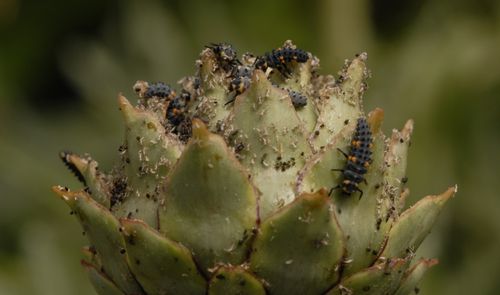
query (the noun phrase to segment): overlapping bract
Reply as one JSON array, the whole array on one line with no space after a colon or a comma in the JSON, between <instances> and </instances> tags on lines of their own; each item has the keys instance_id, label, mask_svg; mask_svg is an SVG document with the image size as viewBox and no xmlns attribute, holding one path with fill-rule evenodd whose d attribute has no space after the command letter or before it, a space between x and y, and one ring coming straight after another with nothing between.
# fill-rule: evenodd
<instances>
[{"instance_id":1,"label":"overlapping bract","mask_svg":"<svg viewBox=\"0 0 500 295\"><path fill-rule=\"evenodd\" d=\"M201 54L198 74L181 80L182 92L190 98L182 118L189 118L190 138L186 144L173 129L167 118L168 98L141 96L139 106L132 106L125 97L119 96L120 108L124 115L126 127L126 141L120 148L122 161L109 175L99 172L96 161L70 153L64 158L85 177L86 189L74 193L63 187L53 187L54 191L70 206L82 225L92 245L84 250L85 258L82 262L98 294L356 294L363 291L372 294L408 294L436 260L421 260L411 267L413 254L430 230L443 206L457 189L452 187L440 195L426 197L402 213L408 191L404 183L407 152L413 127L412 120L387 140L381 130L383 111L378 108L366 115L362 108L362 97L366 87L366 54L361 54L346 64L338 79L317 74L318 59L312 56L304 63L289 62L286 67L291 73L285 77L278 71L253 69L248 88L237 95L234 103L229 103L234 95L230 90L232 64L221 66L214 50L208 47ZM337 149L345 150L350 143L357 119L366 116L373 135L372 162L365 176L367 184L359 184L364 193L361 199L334 191L330 197L326 192L341 182L341 175L330 170L345 166L346 159ZM307 98L307 104L295 109L290 96L292 90ZM253 58L243 58L243 66L252 67ZM284 46L294 47L288 40Z\"/></svg>"}]
</instances>

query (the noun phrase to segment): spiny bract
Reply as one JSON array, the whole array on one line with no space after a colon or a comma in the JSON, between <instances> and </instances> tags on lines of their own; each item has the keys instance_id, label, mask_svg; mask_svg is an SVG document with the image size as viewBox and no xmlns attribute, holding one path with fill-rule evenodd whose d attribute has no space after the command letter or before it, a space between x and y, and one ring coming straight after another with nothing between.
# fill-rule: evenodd
<instances>
[{"instance_id":1,"label":"spiny bract","mask_svg":"<svg viewBox=\"0 0 500 295\"><path fill-rule=\"evenodd\" d=\"M99 171L97 162L89 157L66 152L62 154L63 161L85 184L84 190L74 191L58 186L52 188L69 206L80 222L90 242L83 252L85 256L82 262L97 292L103 295L128 294L407 294L413 291L427 269L437 262L432 259L421 259L412 264L414 253L430 230L445 203L457 191L454 186L439 195L425 197L413 206L402 212L409 191L405 184L406 158L413 126L411 120L387 139L381 131L383 111L377 108L365 115L361 104L368 74L365 64L367 55L362 53L346 63L338 78L318 73L319 59L287 42L275 52L287 52L286 59L270 55L221 58L221 45L213 44L201 52L196 75L182 79L176 95L150 95L160 85L139 81L134 87L140 99L135 107L122 95L118 100L126 127L125 143L118 149L122 160L109 175ZM356 187L363 192L363 198L343 193L342 189L330 190L342 184L343 174L333 170L345 167L348 160L339 151L349 151L358 121L367 122L370 135L363 150L369 162L356 181ZM234 89L234 79L240 79L243 66L248 80ZM303 96L305 100L298 107L291 94ZM264 72L255 63L262 60L269 60ZM161 84L170 94L174 88ZM302 53L299 60L293 52Z\"/></svg>"}]
</instances>

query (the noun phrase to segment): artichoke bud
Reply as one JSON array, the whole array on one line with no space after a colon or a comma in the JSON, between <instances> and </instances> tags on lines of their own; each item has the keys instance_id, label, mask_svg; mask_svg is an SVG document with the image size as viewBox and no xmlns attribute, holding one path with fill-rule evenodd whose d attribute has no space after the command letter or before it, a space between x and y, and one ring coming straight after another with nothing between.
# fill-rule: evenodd
<instances>
[{"instance_id":1,"label":"artichoke bud","mask_svg":"<svg viewBox=\"0 0 500 295\"><path fill-rule=\"evenodd\" d=\"M69 152L60 153L62 160L84 185L84 189L76 191L57 186L52 189L67 203L85 231L90 244L84 251L83 265L98 294L359 294L407 294L413 290L428 269L438 262L434 259L422 259L413 263L414 253L431 229L444 205L457 191L453 186L441 194L425 197L405 211L405 200L409 193L406 182L406 162L413 126L412 119L388 138L381 130L384 112L378 108L368 112L362 108L369 75L366 52L359 54L345 64L338 77L319 74L319 58L287 41L282 46L261 55L244 54L240 59L234 47L226 43L210 43L200 54L195 75L182 78L177 85L160 82L139 81L133 86L139 100L135 105L122 95L117 98L125 126L125 139L119 150L121 160L108 175L99 171L97 163L87 155L80 156Z\"/></svg>"}]
</instances>

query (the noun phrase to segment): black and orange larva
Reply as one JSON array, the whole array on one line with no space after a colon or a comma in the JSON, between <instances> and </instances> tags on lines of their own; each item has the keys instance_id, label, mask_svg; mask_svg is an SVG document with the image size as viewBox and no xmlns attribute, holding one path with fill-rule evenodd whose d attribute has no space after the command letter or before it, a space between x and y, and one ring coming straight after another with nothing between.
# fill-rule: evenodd
<instances>
[{"instance_id":1,"label":"black and orange larva","mask_svg":"<svg viewBox=\"0 0 500 295\"><path fill-rule=\"evenodd\" d=\"M348 154L339 149L340 152L348 159L344 169L332 169L332 171L342 171L343 181L338 185L330 190L330 194L336 189L340 188L345 195L350 195L355 192L360 192L360 199L364 192L359 188L359 184L366 181L363 175L367 172L368 168L372 161L371 157L372 151L371 152L373 138L370 128L365 118L359 118L357 124L350 146L350 150Z\"/></svg>"},{"instance_id":2,"label":"black and orange larva","mask_svg":"<svg viewBox=\"0 0 500 295\"><path fill-rule=\"evenodd\" d=\"M167 109L166 114L168 122L170 125L175 126L179 125L185 116L187 105L190 99L190 95L187 91L182 91L180 95L176 97L171 101L170 101L168 106Z\"/></svg>"},{"instance_id":3,"label":"black and orange larva","mask_svg":"<svg viewBox=\"0 0 500 295\"><path fill-rule=\"evenodd\" d=\"M163 98L170 100L174 98L176 94L175 90L170 87L169 85L162 82L157 82L155 83L148 83L148 87L144 93L144 98L150 98L154 97Z\"/></svg>"},{"instance_id":4,"label":"black and orange larva","mask_svg":"<svg viewBox=\"0 0 500 295\"><path fill-rule=\"evenodd\" d=\"M244 92L250 86L251 80L252 68L244 66L239 66L232 72L232 78L229 84L228 90L233 94L229 101L226 102L226 105L231 103L235 100L236 96Z\"/></svg>"},{"instance_id":5,"label":"black and orange larva","mask_svg":"<svg viewBox=\"0 0 500 295\"><path fill-rule=\"evenodd\" d=\"M187 114L187 108L191 98L190 92L183 90L180 95L175 98L169 102L166 113L166 117L168 122L168 126L174 134L177 134L182 141L185 142L191 137L191 119Z\"/></svg>"},{"instance_id":6,"label":"black and orange larva","mask_svg":"<svg viewBox=\"0 0 500 295\"><path fill-rule=\"evenodd\" d=\"M266 53L262 56L258 57L257 58L254 64L255 68L260 69L266 71L268 67L278 70L283 76L288 77L290 76L291 72L287 65L294 61L298 63L303 63L307 62L310 57L309 53L303 50L289 47L285 47L272 50L270 53Z\"/></svg>"},{"instance_id":7,"label":"black and orange larva","mask_svg":"<svg viewBox=\"0 0 500 295\"><path fill-rule=\"evenodd\" d=\"M210 45L204 47L211 49L214 53L217 59L219 65L224 71L228 72L232 72L234 68L241 64L237 57L237 51L233 48L231 44L225 43L211 43Z\"/></svg>"},{"instance_id":8,"label":"black and orange larva","mask_svg":"<svg viewBox=\"0 0 500 295\"><path fill-rule=\"evenodd\" d=\"M244 92L250 85L250 78L245 76L238 76L231 80L229 87L229 91L232 92L234 91L236 95L238 95Z\"/></svg>"}]
</instances>

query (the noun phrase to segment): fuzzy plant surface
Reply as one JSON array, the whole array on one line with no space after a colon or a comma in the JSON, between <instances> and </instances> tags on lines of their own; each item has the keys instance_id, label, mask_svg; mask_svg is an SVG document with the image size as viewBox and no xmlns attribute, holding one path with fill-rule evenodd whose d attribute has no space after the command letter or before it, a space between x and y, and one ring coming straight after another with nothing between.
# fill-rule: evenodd
<instances>
[{"instance_id":1,"label":"fuzzy plant surface","mask_svg":"<svg viewBox=\"0 0 500 295\"><path fill-rule=\"evenodd\" d=\"M108 173L99 170L97 162L88 155L62 151L61 158L85 186L82 190L71 191L62 185L53 187L54 192L69 205L89 240L82 263L97 293L101 295L204 294L411 294L428 269L438 262L434 259L413 260L415 252L431 229L444 205L456 193L456 187L451 187L441 194L428 196L403 211L409 190L406 186L406 164L413 124L411 120L387 137L381 131L384 112L377 108L365 114L362 101L369 72L366 67L367 53L362 53L346 63L338 77L318 74L319 59L286 40L283 46L260 56L245 54L239 58L231 44L210 44L200 54L195 75L180 79L177 89L162 82L152 83L138 81L134 86L138 99L136 106L119 94L118 101L125 122L125 141L119 148L120 162Z\"/></svg>"}]
</instances>

